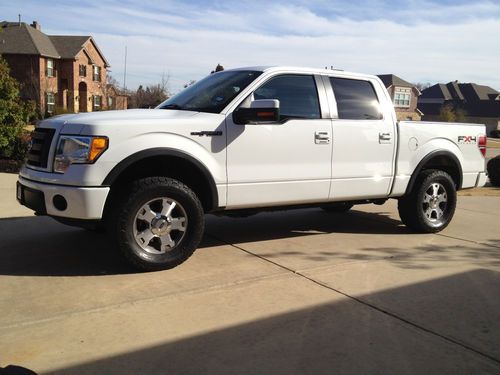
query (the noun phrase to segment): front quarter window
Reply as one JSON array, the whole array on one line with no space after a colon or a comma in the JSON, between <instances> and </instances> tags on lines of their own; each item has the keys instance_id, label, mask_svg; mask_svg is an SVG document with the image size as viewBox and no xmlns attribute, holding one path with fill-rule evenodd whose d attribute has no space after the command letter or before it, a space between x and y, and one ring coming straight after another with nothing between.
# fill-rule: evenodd
<instances>
[{"instance_id":1,"label":"front quarter window","mask_svg":"<svg viewBox=\"0 0 500 375\"><path fill-rule=\"evenodd\" d=\"M173 109L214 113L219 113L242 91L262 73L261 71L245 71L224 71L212 74L192 85L159 105L156 109Z\"/></svg>"}]
</instances>

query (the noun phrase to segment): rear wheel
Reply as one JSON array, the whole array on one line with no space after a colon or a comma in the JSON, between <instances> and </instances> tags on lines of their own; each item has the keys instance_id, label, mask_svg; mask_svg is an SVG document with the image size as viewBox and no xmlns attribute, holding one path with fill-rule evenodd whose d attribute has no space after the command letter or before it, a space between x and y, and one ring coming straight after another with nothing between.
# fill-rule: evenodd
<instances>
[{"instance_id":1,"label":"rear wheel","mask_svg":"<svg viewBox=\"0 0 500 375\"><path fill-rule=\"evenodd\" d=\"M454 214L457 200L455 184L450 175L443 171L435 170L425 170L419 177L412 192L407 196L400 198L398 204L398 209L401 219L405 225L417 231L427 233L434 233L443 230L450 222Z\"/></svg>"},{"instance_id":2,"label":"rear wheel","mask_svg":"<svg viewBox=\"0 0 500 375\"><path fill-rule=\"evenodd\" d=\"M116 204L114 219L117 220L115 233L121 251L129 263L140 270L151 271L173 268L188 259L197 247L202 238L204 226L204 215L202 205L193 191L179 181L164 177L149 177L134 182L123 192L121 202Z\"/></svg>"},{"instance_id":3,"label":"rear wheel","mask_svg":"<svg viewBox=\"0 0 500 375\"><path fill-rule=\"evenodd\" d=\"M487 169L490 182L494 186L500 187L500 156L497 156L489 161L487 165Z\"/></svg>"}]
</instances>

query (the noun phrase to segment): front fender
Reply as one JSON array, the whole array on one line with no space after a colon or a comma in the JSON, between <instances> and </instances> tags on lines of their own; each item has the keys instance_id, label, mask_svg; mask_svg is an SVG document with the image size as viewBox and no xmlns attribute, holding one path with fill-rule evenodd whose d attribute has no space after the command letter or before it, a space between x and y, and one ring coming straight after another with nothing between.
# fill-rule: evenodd
<instances>
[{"instance_id":1,"label":"front fender","mask_svg":"<svg viewBox=\"0 0 500 375\"><path fill-rule=\"evenodd\" d=\"M154 153L161 149L166 150L170 150L178 155L186 155L195 160L209 172L216 184L226 184L225 157L225 149L215 150L210 143L211 139L206 137L203 139L204 143L199 143L185 136L169 133L154 133L143 134L123 141L115 145L110 145L109 153L103 153L102 162L112 164L112 168L106 168L107 172L101 178L100 184L105 184L105 182L114 167L126 159L135 154L141 153L146 151Z\"/></svg>"}]
</instances>

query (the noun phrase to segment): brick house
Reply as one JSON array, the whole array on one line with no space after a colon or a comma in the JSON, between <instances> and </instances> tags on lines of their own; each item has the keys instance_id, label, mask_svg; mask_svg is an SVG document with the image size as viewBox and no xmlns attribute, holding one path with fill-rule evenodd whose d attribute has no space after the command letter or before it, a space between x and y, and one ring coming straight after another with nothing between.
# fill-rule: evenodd
<instances>
[{"instance_id":1,"label":"brick house","mask_svg":"<svg viewBox=\"0 0 500 375\"><path fill-rule=\"evenodd\" d=\"M116 90L111 90L107 84L107 69L109 65L104 56L91 36L57 36L47 35L42 32L39 24L34 21L31 25L21 22L5 22L0 22L0 54L8 63L11 71L11 75L23 85L21 94L24 99L30 99L35 101L42 115L70 112L85 112L109 109L108 103L115 103L110 108L117 109L127 109L127 97L122 95Z\"/></svg>"},{"instance_id":2,"label":"brick house","mask_svg":"<svg viewBox=\"0 0 500 375\"><path fill-rule=\"evenodd\" d=\"M378 75L386 87L393 102L398 120L405 120L420 121L423 114L417 107L417 99L421 93L414 85L393 74L385 74L383 75Z\"/></svg>"},{"instance_id":3,"label":"brick house","mask_svg":"<svg viewBox=\"0 0 500 375\"><path fill-rule=\"evenodd\" d=\"M467 122L485 124L487 128L487 133L489 136L493 132L500 129L500 92L488 86L480 85L473 83L461 83L456 81L445 84L436 84L422 91L418 101L418 107L425 113L424 120L433 121L440 119L440 111L444 106L449 105L456 109L461 109L464 113L464 121Z\"/></svg>"}]
</instances>

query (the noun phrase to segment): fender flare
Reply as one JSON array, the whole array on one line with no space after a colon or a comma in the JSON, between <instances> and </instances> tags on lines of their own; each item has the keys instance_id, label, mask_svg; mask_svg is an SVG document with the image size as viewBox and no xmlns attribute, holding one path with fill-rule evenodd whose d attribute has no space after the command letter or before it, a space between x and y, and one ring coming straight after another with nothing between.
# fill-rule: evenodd
<instances>
[{"instance_id":1,"label":"fender flare","mask_svg":"<svg viewBox=\"0 0 500 375\"><path fill-rule=\"evenodd\" d=\"M408 195L412 191L417 178L420 173L425 165L428 161L435 157L442 156L448 157L453 161L457 168L459 173L458 177L457 186L457 190L460 190L462 184L463 174L461 165L459 160L456 155L449 151L443 150L438 150L430 153L425 156L419 163L413 172L411 176L410 180L406 189L405 195Z\"/></svg>"},{"instance_id":2,"label":"fender flare","mask_svg":"<svg viewBox=\"0 0 500 375\"><path fill-rule=\"evenodd\" d=\"M216 209L218 206L218 194L216 184L212 175L208 169L203 163L193 156L187 153L177 150L169 148L163 148L154 148L140 151L130 155L118 163L107 175L101 185L104 186L111 186L125 170L137 162L146 158L157 156L170 156L183 159L193 164L203 175L209 185L211 200L212 198L212 209Z\"/></svg>"}]
</instances>

